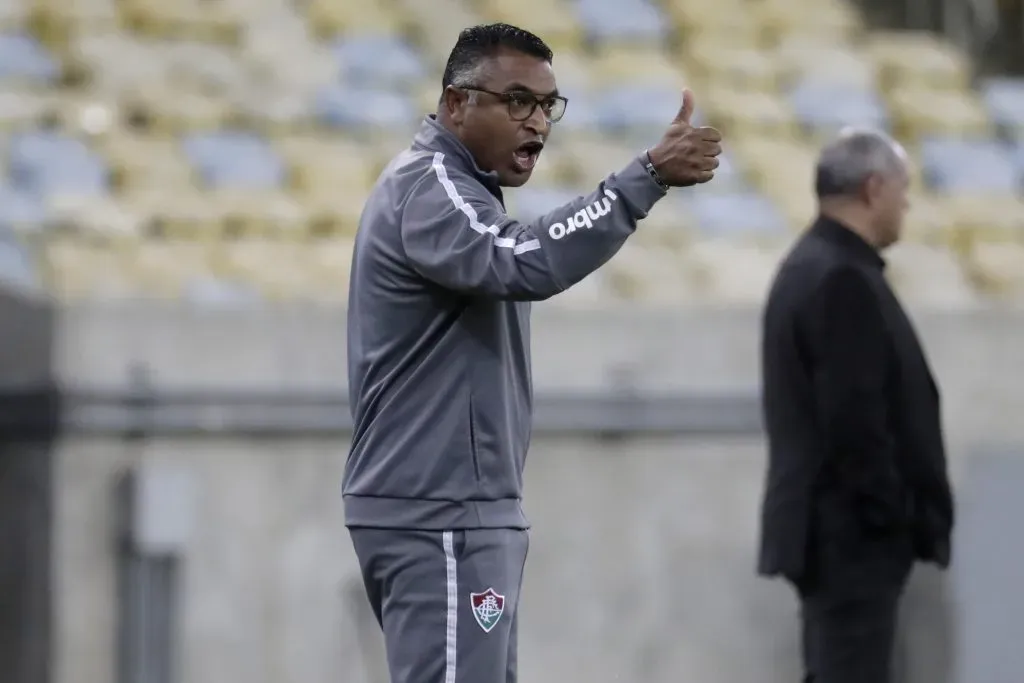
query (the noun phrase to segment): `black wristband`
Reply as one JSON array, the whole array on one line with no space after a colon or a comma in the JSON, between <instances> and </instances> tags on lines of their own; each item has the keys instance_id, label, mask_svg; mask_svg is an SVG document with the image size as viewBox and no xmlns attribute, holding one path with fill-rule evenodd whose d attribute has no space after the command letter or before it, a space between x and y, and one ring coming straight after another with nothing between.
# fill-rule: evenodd
<instances>
[{"instance_id":1,"label":"black wristband","mask_svg":"<svg viewBox=\"0 0 1024 683\"><path fill-rule=\"evenodd\" d=\"M668 190L670 186L663 182L660 176L654 166L650 156L649 150L646 150L643 156L643 161L645 169L653 180L664 190Z\"/></svg>"}]
</instances>

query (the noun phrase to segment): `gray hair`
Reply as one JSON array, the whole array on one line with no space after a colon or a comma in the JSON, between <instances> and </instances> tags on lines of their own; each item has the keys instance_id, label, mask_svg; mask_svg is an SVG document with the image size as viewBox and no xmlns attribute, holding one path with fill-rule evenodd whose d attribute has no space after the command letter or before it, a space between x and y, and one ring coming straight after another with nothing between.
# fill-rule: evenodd
<instances>
[{"instance_id":1,"label":"gray hair","mask_svg":"<svg viewBox=\"0 0 1024 683\"><path fill-rule=\"evenodd\" d=\"M826 145L821 152L817 163L815 187L818 198L854 195L871 175L892 175L904 171L907 157L902 146L886 134L875 130L850 127L843 129L835 140Z\"/></svg>"}]
</instances>

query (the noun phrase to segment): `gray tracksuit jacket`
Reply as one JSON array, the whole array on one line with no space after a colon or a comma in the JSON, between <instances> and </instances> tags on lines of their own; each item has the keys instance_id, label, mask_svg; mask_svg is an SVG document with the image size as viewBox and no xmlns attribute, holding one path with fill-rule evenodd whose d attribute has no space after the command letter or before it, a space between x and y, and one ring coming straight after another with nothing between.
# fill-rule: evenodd
<instances>
[{"instance_id":1,"label":"gray tracksuit jacket","mask_svg":"<svg viewBox=\"0 0 1024 683\"><path fill-rule=\"evenodd\" d=\"M426 118L411 147L391 161L376 183L362 212L354 249L348 311L349 390L355 430L342 485L347 526L413 529L529 528L521 506L524 462L531 434L530 304L562 292L610 260L664 192L637 159L591 192L527 225L506 215L496 175L480 171L467 149L431 116Z\"/></svg>"}]
</instances>

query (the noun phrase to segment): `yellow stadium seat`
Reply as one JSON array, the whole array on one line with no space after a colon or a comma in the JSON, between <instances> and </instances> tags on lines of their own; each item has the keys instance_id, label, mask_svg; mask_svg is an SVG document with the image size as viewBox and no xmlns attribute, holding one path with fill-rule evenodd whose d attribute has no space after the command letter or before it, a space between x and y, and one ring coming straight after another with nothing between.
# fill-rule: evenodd
<instances>
[{"instance_id":1,"label":"yellow stadium seat","mask_svg":"<svg viewBox=\"0 0 1024 683\"><path fill-rule=\"evenodd\" d=\"M706 239L694 243L687 251L684 266L696 283L695 289L702 294L702 298L723 304L757 305L761 303L787 247L791 244L791 240L777 242L770 245L746 244L724 239Z\"/></svg>"},{"instance_id":2,"label":"yellow stadium seat","mask_svg":"<svg viewBox=\"0 0 1024 683\"><path fill-rule=\"evenodd\" d=\"M549 141L532 173L530 181L530 186L568 186L573 184L575 169L571 153L565 146L553 141Z\"/></svg>"},{"instance_id":3,"label":"yellow stadium seat","mask_svg":"<svg viewBox=\"0 0 1024 683\"><path fill-rule=\"evenodd\" d=\"M557 53L563 50L578 50L583 44L583 31L570 5L549 0L518 0L512 3L505 0L482 0L478 5L483 18L492 21L499 21L525 27L539 36Z\"/></svg>"},{"instance_id":4,"label":"yellow stadium seat","mask_svg":"<svg viewBox=\"0 0 1024 683\"><path fill-rule=\"evenodd\" d=\"M867 51L879 66L884 86L888 89L900 89L907 86L948 90L966 90L970 85L971 68L966 56L950 44L930 32L905 31L901 32L874 32L867 41Z\"/></svg>"},{"instance_id":5,"label":"yellow stadium seat","mask_svg":"<svg viewBox=\"0 0 1024 683\"><path fill-rule=\"evenodd\" d=\"M940 206L965 241L971 243L987 241L1004 242L1024 242L1024 198L1008 194L986 194L952 194L941 197Z\"/></svg>"},{"instance_id":6,"label":"yellow stadium seat","mask_svg":"<svg viewBox=\"0 0 1024 683\"><path fill-rule=\"evenodd\" d=\"M778 88L780 72L774 54L753 48L737 48L724 44L715 37L698 37L686 46L687 62L691 75L704 82L741 89L761 90L771 92Z\"/></svg>"},{"instance_id":7,"label":"yellow stadium seat","mask_svg":"<svg viewBox=\"0 0 1024 683\"><path fill-rule=\"evenodd\" d=\"M805 41L809 39L828 45L836 45L848 43L857 38L863 29L861 19L853 4L842 0L762 0L753 4L757 20L761 23L773 44L783 44L794 39Z\"/></svg>"},{"instance_id":8,"label":"yellow stadium seat","mask_svg":"<svg viewBox=\"0 0 1024 683\"><path fill-rule=\"evenodd\" d=\"M886 274L892 285L904 300L911 304L952 309L974 306L977 302L977 295L963 266L952 251L946 248L920 243L904 242L887 249L885 256L887 263Z\"/></svg>"},{"instance_id":9,"label":"yellow stadium seat","mask_svg":"<svg viewBox=\"0 0 1024 683\"><path fill-rule=\"evenodd\" d=\"M675 84L682 88L686 83L686 76L681 63L675 63L666 52L658 48L626 46L620 45L608 45L601 48L593 62L591 74L605 87L613 87L622 83L637 85L653 84L667 86Z\"/></svg>"},{"instance_id":10,"label":"yellow stadium seat","mask_svg":"<svg viewBox=\"0 0 1024 683\"><path fill-rule=\"evenodd\" d=\"M968 273L972 279L983 292L1002 299L1011 299L1020 302L1024 293L1024 245L1002 243L982 242L974 245L966 260Z\"/></svg>"},{"instance_id":11,"label":"yellow stadium seat","mask_svg":"<svg viewBox=\"0 0 1024 683\"><path fill-rule=\"evenodd\" d=\"M336 0L311 0L306 7L307 15L313 35L322 39L332 38L342 35L376 34L383 35L397 34L401 31L402 23L399 15L392 7L390 3L378 2L340 2Z\"/></svg>"},{"instance_id":12,"label":"yellow stadium seat","mask_svg":"<svg viewBox=\"0 0 1024 683\"><path fill-rule=\"evenodd\" d=\"M262 190L236 190L220 189L205 195L224 235L230 238L249 236L266 237L294 237L305 234L309 217L302 205L293 198L282 192Z\"/></svg>"},{"instance_id":13,"label":"yellow stadium seat","mask_svg":"<svg viewBox=\"0 0 1024 683\"><path fill-rule=\"evenodd\" d=\"M172 4L158 0L121 0L118 7L121 22L132 32L148 38L176 40L192 40L235 45L239 39L241 30L240 18L232 14L229 7L222 3L205 3L200 0L176 0Z\"/></svg>"},{"instance_id":14,"label":"yellow stadium seat","mask_svg":"<svg viewBox=\"0 0 1024 683\"><path fill-rule=\"evenodd\" d=\"M188 283L196 278L210 275L211 252L209 243L188 239L144 239L133 244L131 248L120 251L121 269L134 281L143 293L163 299L181 298Z\"/></svg>"},{"instance_id":15,"label":"yellow stadium seat","mask_svg":"<svg viewBox=\"0 0 1024 683\"><path fill-rule=\"evenodd\" d=\"M797 140L772 139L767 137L742 137L727 145L732 150L737 164L744 169L753 180L754 184L777 203L794 229L801 229L813 219L816 211L814 195L814 177L818 150Z\"/></svg>"},{"instance_id":16,"label":"yellow stadium seat","mask_svg":"<svg viewBox=\"0 0 1024 683\"><path fill-rule=\"evenodd\" d=\"M664 6L675 27L681 34L680 50L686 50L689 41L695 38L709 38L718 42L722 45L738 48L748 46L757 46L761 44L763 31L760 23L756 21L748 3L743 0L665 0Z\"/></svg>"},{"instance_id":17,"label":"yellow stadium seat","mask_svg":"<svg viewBox=\"0 0 1024 683\"><path fill-rule=\"evenodd\" d=\"M975 93L967 91L945 90L934 90L923 87L905 86L892 91L888 99L896 136L901 139L914 140L926 135L945 135L987 138L993 134L993 126L982 104Z\"/></svg>"},{"instance_id":18,"label":"yellow stadium seat","mask_svg":"<svg viewBox=\"0 0 1024 683\"><path fill-rule=\"evenodd\" d=\"M459 33L465 28L482 23L481 17L461 0L396 0L396 7L408 33L417 43L431 62L434 69L443 69L450 52L457 40ZM440 71L438 71L438 84L440 80Z\"/></svg>"},{"instance_id":19,"label":"yellow stadium seat","mask_svg":"<svg viewBox=\"0 0 1024 683\"><path fill-rule=\"evenodd\" d=\"M121 237L131 237L140 235L145 216L131 211L130 207L119 201L115 197L99 196L83 196L63 193L48 197L48 204L55 223L59 227L77 233L85 233L117 239Z\"/></svg>"},{"instance_id":20,"label":"yellow stadium seat","mask_svg":"<svg viewBox=\"0 0 1024 683\"><path fill-rule=\"evenodd\" d=\"M171 193L156 187L147 187L124 195L123 199L134 214L142 217L146 234L165 239L185 241L202 241L207 242L223 239L223 218L207 194L192 188L181 188Z\"/></svg>"},{"instance_id":21,"label":"yellow stadium seat","mask_svg":"<svg viewBox=\"0 0 1024 683\"><path fill-rule=\"evenodd\" d=\"M790 139L799 136L799 129L793 113L784 99L779 95L765 91L750 91L732 87L711 85L701 93L701 99L711 124L721 129L723 134L735 138L761 135L777 139Z\"/></svg>"},{"instance_id":22,"label":"yellow stadium seat","mask_svg":"<svg viewBox=\"0 0 1024 683\"><path fill-rule=\"evenodd\" d=\"M210 131L222 128L233 120L233 109L226 100L195 92L183 91L168 84L159 83L137 90L127 95L120 106L128 123L134 123L141 129L164 135L193 131Z\"/></svg>"},{"instance_id":23,"label":"yellow stadium seat","mask_svg":"<svg viewBox=\"0 0 1024 683\"><path fill-rule=\"evenodd\" d=\"M56 100L52 93L41 92L35 88L28 88L9 87L0 92L0 132L22 130L36 127L53 110Z\"/></svg>"},{"instance_id":24,"label":"yellow stadium seat","mask_svg":"<svg viewBox=\"0 0 1024 683\"><path fill-rule=\"evenodd\" d=\"M575 51L563 51L555 55L553 62L553 69L558 87L562 94L572 99L576 95L584 96L592 91L598 81L593 56Z\"/></svg>"},{"instance_id":25,"label":"yellow stadium seat","mask_svg":"<svg viewBox=\"0 0 1024 683\"><path fill-rule=\"evenodd\" d=\"M71 302L96 298L111 299L139 297L139 283L124 267L123 253L127 247L124 243L113 242L96 233L88 237L69 235L53 235L45 242L43 263L44 278L48 286L59 299Z\"/></svg>"},{"instance_id":26,"label":"yellow stadium seat","mask_svg":"<svg viewBox=\"0 0 1024 683\"><path fill-rule=\"evenodd\" d=\"M904 220L904 232L903 239L913 242L917 242L939 246L944 245L956 248L956 238L954 222L942 203L941 198L930 194L920 193L913 193L910 198L910 208Z\"/></svg>"},{"instance_id":27,"label":"yellow stadium seat","mask_svg":"<svg viewBox=\"0 0 1024 683\"><path fill-rule=\"evenodd\" d=\"M7 1L0 3L0 30L13 30L21 29L28 22L29 10L24 3Z\"/></svg>"},{"instance_id":28,"label":"yellow stadium seat","mask_svg":"<svg viewBox=\"0 0 1024 683\"><path fill-rule=\"evenodd\" d=\"M643 150L627 144L619 140L605 136L582 136L574 139L567 146L567 173L569 184L590 190L595 187L611 173L619 171Z\"/></svg>"},{"instance_id":29,"label":"yellow stadium seat","mask_svg":"<svg viewBox=\"0 0 1024 683\"><path fill-rule=\"evenodd\" d=\"M603 268L604 286L614 298L630 302L631 306L640 305L677 304L693 298L692 268L688 267L682 250L667 248L663 245L644 243L638 240L629 240L609 263Z\"/></svg>"},{"instance_id":30,"label":"yellow stadium seat","mask_svg":"<svg viewBox=\"0 0 1024 683\"><path fill-rule=\"evenodd\" d=\"M126 133L106 137L97 142L98 151L105 155L113 171L115 187L121 192L134 192L148 190L172 194L180 189L193 186L195 182L194 172L187 162L176 139L166 137L150 137Z\"/></svg>"},{"instance_id":31,"label":"yellow stadium seat","mask_svg":"<svg viewBox=\"0 0 1024 683\"><path fill-rule=\"evenodd\" d=\"M832 83L853 88L874 89L878 82L878 67L872 60L858 50L845 46L795 41L789 41L781 44L775 51L776 67L782 80L789 84L797 83L804 79Z\"/></svg>"}]
</instances>

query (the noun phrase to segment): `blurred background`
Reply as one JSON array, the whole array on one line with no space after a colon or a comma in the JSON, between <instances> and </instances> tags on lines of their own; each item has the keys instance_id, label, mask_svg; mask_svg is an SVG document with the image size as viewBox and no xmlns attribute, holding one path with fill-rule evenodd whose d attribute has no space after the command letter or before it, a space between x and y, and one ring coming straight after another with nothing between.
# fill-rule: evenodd
<instances>
[{"instance_id":1,"label":"blurred background","mask_svg":"<svg viewBox=\"0 0 1024 683\"><path fill-rule=\"evenodd\" d=\"M461 27L501 19L535 31L556 49L554 68L570 105L529 185L509 193L510 213L526 220L586 190L656 140L679 106L681 86L694 88L700 118L725 132L725 163L712 184L670 195L613 261L574 289L535 308L536 434L527 471L527 510L535 526L521 610L521 681L780 683L798 681L796 601L785 586L755 578L756 521L765 456L758 415L758 310L779 257L814 215L811 180L817 145L844 124L885 127L906 145L915 163L914 197L904 242L889 253L889 274L918 324L944 393L949 445L960 505L954 570L943 576L922 568L909 587L897 656L901 683L1020 683L1024 680L1023 615L1024 357L1024 12L1016 0L0 0L0 681L13 683L386 683L380 636L368 610L342 521L339 483L347 446L344 312L352 234L370 183L436 103L444 61Z\"/></svg>"}]
</instances>

